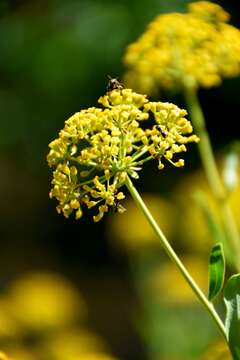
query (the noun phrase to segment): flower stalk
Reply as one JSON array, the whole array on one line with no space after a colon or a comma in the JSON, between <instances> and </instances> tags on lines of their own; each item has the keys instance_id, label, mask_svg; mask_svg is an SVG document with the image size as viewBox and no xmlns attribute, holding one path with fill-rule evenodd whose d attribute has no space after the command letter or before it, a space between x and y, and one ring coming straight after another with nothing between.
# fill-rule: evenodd
<instances>
[{"instance_id":1,"label":"flower stalk","mask_svg":"<svg viewBox=\"0 0 240 360\"><path fill-rule=\"evenodd\" d=\"M195 282L169 243L167 239L162 231L151 214L137 190L134 186L130 178L127 175L126 179L125 184L129 191L133 199L141 210L157 236L162 246L171 260L177 267L199 300L205 308L217 326L223 337L227 341L224 325L221 320L219 316L213 306L208 300L202 291Z\"/></svg>"},{"instance_id":2,"label":"flower stalk","mask_svg":"<svg viewBox=\"0 0 240 360\"><path fill-rule=\"evenodd\" d=\"M222 223L228 238L238 271L240 271L240 239L238 229L231 209L227 201L226 191L224 187L217 167L208 132L206 126L205 119L195 90L189 88L184 91L185 98L192 122L196 132L201 140L198 144L199 151L203 167L210 187L220 210Z\"/></svg>"}]
</instances>

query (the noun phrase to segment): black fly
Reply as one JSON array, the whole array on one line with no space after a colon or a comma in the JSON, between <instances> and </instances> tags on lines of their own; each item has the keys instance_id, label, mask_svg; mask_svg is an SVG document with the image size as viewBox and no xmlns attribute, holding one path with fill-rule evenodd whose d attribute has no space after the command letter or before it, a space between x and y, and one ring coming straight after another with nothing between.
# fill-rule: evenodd
<instances>
[{"instance_id":1,"label":"black fly","mask_svg":"<svg viewBox=\"0 0 240 360\"><path fill-rule=\"evenodd\" d=\"M162 129L161 125L156 125L156 127L164 138L168 137L167 136L167 133Z\"/></svg>"},{"instance_id":2,"label":"black fly","mask_svg":"<svg viewBox=\"0 0 240 360\"><path fill-rule=\"evenodd\" d=\"M114 213L119 213L121 214L125 212L126 211L126 207L125 209L124 207L120 202L119 200L116 200L112 208Z\"/></svg>"},{"instance_id":3,"label":"black fly","mask_svg":"<svg viewBox=\"0 0 240 360\"><path fill-rule=\"evenodd\" d=\"M107 92L117 89L122 89L124 88L123 84L119 82L116 78L112 78L109 76L108 75L109 80L106 88Z\"/></svg>"}]
</instances>

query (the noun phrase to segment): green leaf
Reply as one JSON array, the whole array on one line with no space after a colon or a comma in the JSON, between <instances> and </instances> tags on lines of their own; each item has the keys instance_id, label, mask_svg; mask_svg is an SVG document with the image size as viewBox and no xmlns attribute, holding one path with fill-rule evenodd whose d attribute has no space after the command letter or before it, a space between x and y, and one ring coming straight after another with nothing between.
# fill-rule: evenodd
<instances>
[{"instance_id":1,"label":"green leaf","mask_svg":"<svg viewBox=\"0 0 240 360\"><path fill-rule=\"evenodd\" d=\"M231 277L228 281L225 288L224 296L224 300L226 307L226 312L225 327L230 349L234 360L240 360L240 274L236 274Z\"/></svg>"},{"instance_id":2,"label":"green leaf","mask_svg":"<svg viewBox=\"0 0 240 360\"><path fill-rule=\"evenodd\" d=\"M209 291L208 298L211 302L218 295L221 290L223 286L225 274L225 260L224 256L223 247L221 243L217 243L219 244L214 245L211 252L209 262Z\"/></svg>"}]
</instances>

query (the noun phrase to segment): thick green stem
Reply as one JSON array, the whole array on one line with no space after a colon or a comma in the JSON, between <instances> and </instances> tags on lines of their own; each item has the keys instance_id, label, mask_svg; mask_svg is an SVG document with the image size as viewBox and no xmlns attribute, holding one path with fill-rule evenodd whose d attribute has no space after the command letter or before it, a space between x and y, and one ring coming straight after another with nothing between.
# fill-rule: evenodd
<instances>
[{"instance_id":1,"label":"thick green stem","mask_svg":"<svg viewBox=\"0 0 240 360\"><path fill-rule=\"evenodd\" d=\"M170 258L175 264L199 300L203 305L206 309L218 327L227 342L226 335L224 325L221 320L219 316L215 310L213 306L208 300L204 294L195 282L169 243L167 239L154 219L151 214L138 192L134 186L130 178L127 176L125 183L132 197L145 216L147 220L158 237L162 246Z\"/></svg>"},{"instance_id":2,"label":"thick green stem","mask_svg":"<svg viewBox=\"0 0 240 360\"><path fill-rule=\"evenodd\" d=\"M240 271L240 241L239 232L231 209L227 201L227 197L225 191L216 163L213 152L204 117L196 92L191 89L185 89L185 97L192 122L197 135L200 137L200 142L198 143L201 160L206 174L206 176L212 192L218 204L221 214L221 219L231 247L237 269Z\"/></svg>"}]
</instances>

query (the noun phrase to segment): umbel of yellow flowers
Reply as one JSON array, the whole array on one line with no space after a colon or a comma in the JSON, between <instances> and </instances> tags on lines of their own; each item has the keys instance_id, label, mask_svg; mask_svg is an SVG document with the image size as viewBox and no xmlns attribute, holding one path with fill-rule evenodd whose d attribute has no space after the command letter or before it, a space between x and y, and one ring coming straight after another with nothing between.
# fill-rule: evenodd
<instances>
[{"instance_id":1,"label":"umbel of yellow flowers","mask_svg":"<svg viewBox=\"0 0 240 360\"><path fill-rule=\"evenodd\" d=\"M97 101L101 104L101 108L93 107L77 112L65 122L65 126L60 132L58 138L50 143L50 151L47 157L49 166L53 168L52 188L50 192L50 197L54 197L59 201L57 211L67 217L74 212L77 220L81 217L83 208L89 208L98 207L98 214L92 217L95 222L99 221L108 210L113 209L120 212L124 210L119 203L125 196L123 192L118 190L124 185L127 175L133 178L138 178L138 174L144 163L152 159L157 159L159 170L164 167L163 161L164 158L174 165L180 167L184 165L183 159L173 160L174 154L186 151L185 143L198 141L197 135L188 135L192 133L192 125L185 117L187 112L170 103L150 102L145 95L137 94L130 89L126 89L122 87L109 91Z\"/></svg>"},{"instance_id":2,"label":"umbel of yellow flowers","mask_svg":"<svg viewBox=\"0 0 240 360\"><path fill-rule=\"evenodd\" d=\"M150 94L156 92L159 88L172 89L181 89L185 87L189 87L196 89L199 87L212 87L220 84L222 77L233 77L240 74L240 31L227 23L230 17L228 13L218 5L205 1L201 1L188 4L188 13L172 13L160 15L152 22L148 26L145 32L141 35L137 41L128 46L124 59L127 70L125 77L125 82L131 87L143 92Z\"/></svg>"}]
</instances>

